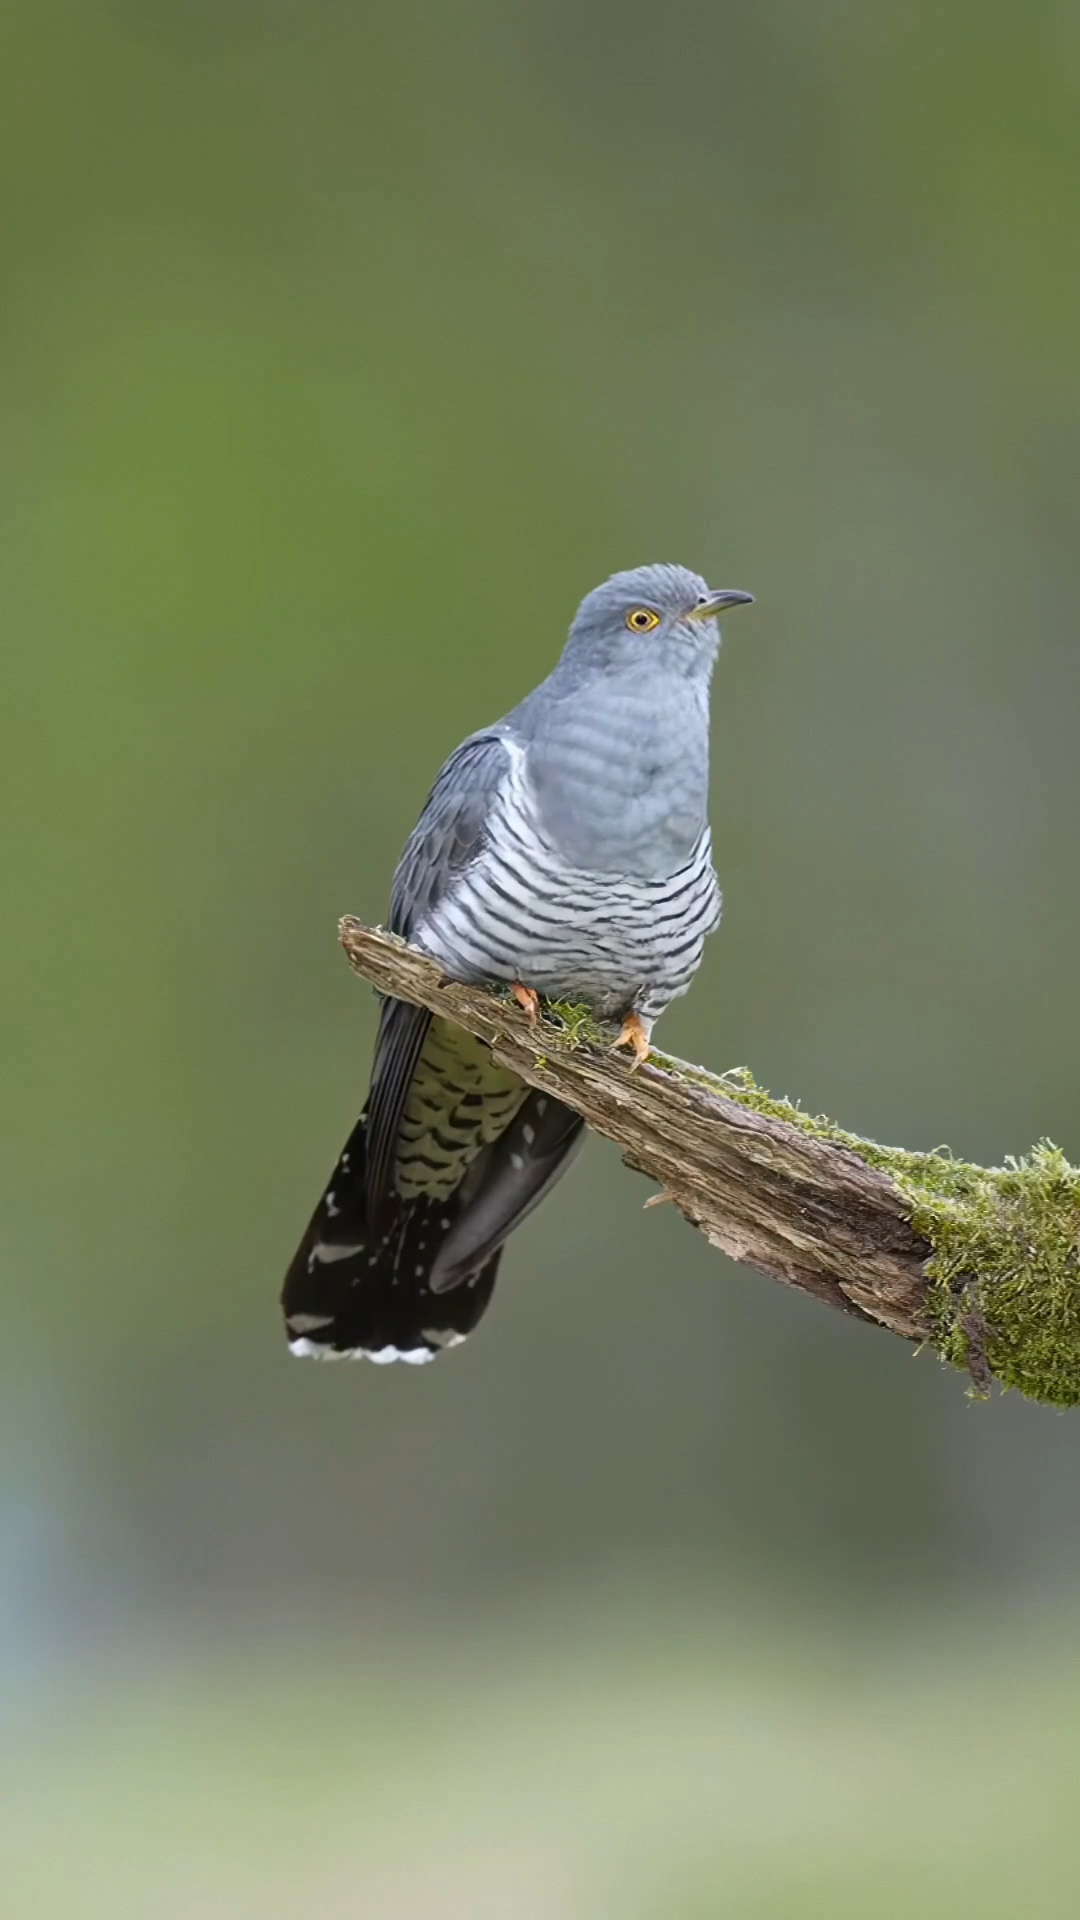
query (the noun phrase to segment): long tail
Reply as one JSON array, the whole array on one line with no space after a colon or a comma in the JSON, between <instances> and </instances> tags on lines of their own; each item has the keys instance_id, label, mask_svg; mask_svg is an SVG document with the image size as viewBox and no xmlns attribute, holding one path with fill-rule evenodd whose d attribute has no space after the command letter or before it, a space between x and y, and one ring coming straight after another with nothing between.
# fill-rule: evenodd
<instances>
[{"instance_id":1,"label":"long tail","mask_svg":"<svg viewBox=\"0 0 1080 1920\"><path fill-rule=\"evenodd\" d=\"M439 1350L459 1344L474 1328L490 1300L501 1255L501 1246L451 1291L435 1295L428 1283L432 1254L440 1234L428 1201L404 1202L375 1245L369 1242L365 1188L366 1113L355 1126L288 1270L281 1295L290 1347L294 1354L325 1359L365 1357L379 1364L399 1360L419 1365L434 1358Z\"/></svg>"},{"instance_id":2,"label":"long tail","mask_svg":"<svg viewBox=\"0 0 1080 1920\"><path fill-rule=\"evenodd\" d=\"M393 1184L372 1200L367 1108L346 1144L285 1277L282 1301L290 1347L296 1355L424 1363L471 1334L491 1299L504 1240L564 1172L582 1138L582 1121L560 1103L521 1084L508 1101L504 1069L494 1089L481 1092L491 1054L444 1022L433 1022L410 1077L412 1092L402 1109Z\"/></svg>"}]
</instances>

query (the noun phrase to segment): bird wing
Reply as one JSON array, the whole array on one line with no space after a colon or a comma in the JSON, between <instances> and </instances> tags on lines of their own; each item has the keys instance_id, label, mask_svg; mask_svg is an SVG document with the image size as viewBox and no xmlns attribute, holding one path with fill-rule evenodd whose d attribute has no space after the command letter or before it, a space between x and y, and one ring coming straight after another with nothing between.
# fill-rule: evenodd
<instances>
[{"instance_id":1,"label":"bird wing","mask_svg":"<svg viewBox=\"0 0 1080 1920\"><path fill-rule=\"evenodd\" d=\"M491 730L471 736L450 756L439 773L416 826L406 844L394 876L389 923L391 931L411 940L463 869L481 852L492 802L511 765L511 750L502 734Z\"/></svg>"},{"instance_id":2,"label":"bird wing","mask_svg":"<svg viewBox=\"0 0 1080 1920\"><path fill-rule=\"evenodd\" d=\"M459 874L482 850L491 804L510 767L510 750L499 732L487 731L471 736L449 757L440 772L399 861L392 885L389 930L412 940ZM426 1010L393 999L384 1001L376 1044L367 1119L367 1192L371 1218L380 1217L390 1192L402 1112L432 1018Z\"/></svg>"},{"instance_id":3,"label":"bird wing","mask_svg":"<svg viewBox=\"0 0 1080 1920\"><path fill-rule=\"evenodd\" d=\"M340 1158L287 1273L282 1299L291 1343L297 1353L421 1361L472 1332L491 1298L503 1240L555 1183L581 1141L583 1121L576 1115L493 1059L490 1048L454 1024L392 997L382 1003L369 1101ZM422 943L425 918L483 847L491 807L510 766L512 750L497 731L470 737L443 767L399 864L392 889L391 930Z\"/></svg>"}]
</instances>

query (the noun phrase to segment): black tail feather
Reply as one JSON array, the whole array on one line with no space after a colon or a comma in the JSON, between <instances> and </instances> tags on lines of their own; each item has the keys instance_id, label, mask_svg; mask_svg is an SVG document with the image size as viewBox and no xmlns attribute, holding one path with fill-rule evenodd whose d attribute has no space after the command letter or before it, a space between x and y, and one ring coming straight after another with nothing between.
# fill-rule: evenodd
<instances>
[{"instance_id":1,"label":"black tail feather","mask_svg":"<svg viewBox=\"0 0 1080 1920\"><path fill-rule=\"evenodd\" d=\"M282 1301L290 1347L296 1354L325 1358L367 1358L381 1363L400 1359L417 1365L464 1339L476 1326L492 1296L502 1246L481 1260L448 1291L435 1295L428 1284L435 1258L459 1211L457 1197L442 1203L425 1199L399 1202L374 1243L369 1238L366 1201L366 1116L362 1116L352 1133L285 1277Z\"/></svg>"}]
</instances>

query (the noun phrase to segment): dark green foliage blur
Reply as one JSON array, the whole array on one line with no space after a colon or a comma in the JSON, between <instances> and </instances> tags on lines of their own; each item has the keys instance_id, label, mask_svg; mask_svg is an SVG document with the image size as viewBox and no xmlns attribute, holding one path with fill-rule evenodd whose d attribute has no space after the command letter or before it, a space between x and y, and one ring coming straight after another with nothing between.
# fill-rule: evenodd
<instances>
[{"instance_id":1,"label":"dark green foliage blur","mask_svg":"<svg viewBox=\"0 0 1080 1920\"><path fill-rule=\"evenodd\" d=\"M665 1592L739 1590L822 1605L1050 1589L1076 1563L1080 1426L1010 1399L972 1408L957 1375L714 1256L598 1143L510 1248L493 1309L471 1344L420 1374L289 1362L275 1309L281 1273L364 1093L374 1006L335 948L337 914L381 915L397 853L444 753L545 674L579 596L613 568L670 558L758 596L728 627L715 687L713 821L727 916L692 994L663 1021L661 1045L720 1067L748 1062L764 1083L877 1138L995 1161L1046 1134L1080 1158L1078 476L1080 464L1080 24L1069 6L830 0L411 4L8 3L0 17L0 190L5 268L0 333L5 884L2 1210L5 1628L13 1652L133 1621L153 1635L181 1617L357 1619L391 1606L436 1624L627 1569Z\"/></svg>"}]
</instances>

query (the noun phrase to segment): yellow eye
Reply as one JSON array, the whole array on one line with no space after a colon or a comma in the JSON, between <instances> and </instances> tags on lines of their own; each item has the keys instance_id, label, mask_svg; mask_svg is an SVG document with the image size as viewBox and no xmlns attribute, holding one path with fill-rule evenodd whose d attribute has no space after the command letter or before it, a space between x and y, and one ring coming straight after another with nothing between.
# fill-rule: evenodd
<instances>
[{"instance_id":1,"label":"yellow eye","mask_svg":"<svg viewBox=\"0 0 1080 1920\"><path fill-rule=\"evenodd\" d=\"M633 609L627 614L626 621L627 627L635 632L644 633L655 629L660 623L660 616L650 608L640 606Z\"/></svg>"}]
</instances>

